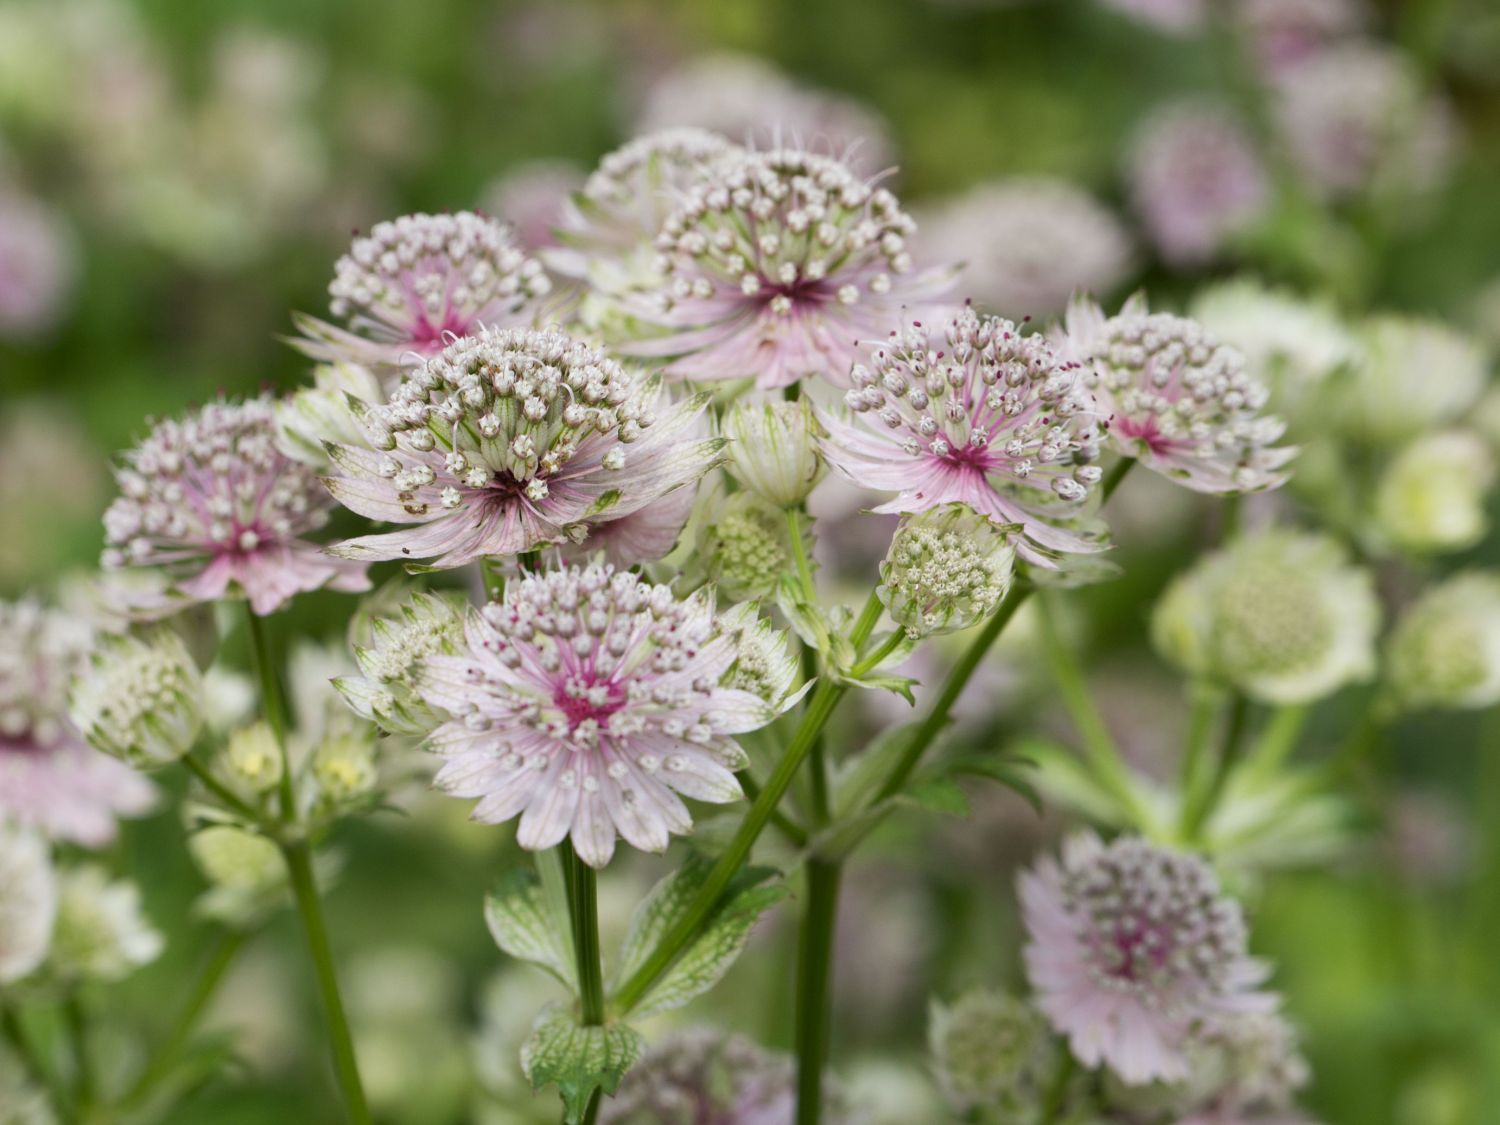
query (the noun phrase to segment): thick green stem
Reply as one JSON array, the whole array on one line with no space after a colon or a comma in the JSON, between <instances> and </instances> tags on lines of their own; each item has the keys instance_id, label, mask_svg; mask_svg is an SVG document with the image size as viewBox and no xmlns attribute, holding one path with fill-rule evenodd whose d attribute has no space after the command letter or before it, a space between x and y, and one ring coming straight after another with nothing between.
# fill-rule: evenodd
<instances>
[{"instance_id":1,"label":"thick green stem","mask_svg":"<svg viewBox=\"0 0 1500 1125\"><path fill-rule=\"evenodd\" d=\"M1114 798L1130 822L1138 827L1146 824L1146 817L1121 755L1085 683L1082 672L1059 633L1048 595L1039 598L1039 619L1043 644L1055 684L1080 738L1084 751L1100 782Z\"/></svg>"},{"instance_id":2,"label":"thick green stem","mask_svg":"<svg viewBox=\"0 0 1500 1125\"><path fill-rule=\"evenodd\" d=\"M1255 780L1264 781L1273 776L1295 748L1311 711L1309 704L1279 706L1273 711L1260 736L1247 754L1242 767L1247 776Z\"/></svg>"},{"instance_id":3,"label":"thick green stem","mask_svg":"<svg viewBox=\"0 0 1500 1125\"><path fill-rule=\"evenodd\" d=\"M287 745L287 713L281 680L266 631L264 620L251 609L247 603L246 612L254 667L260 691L262 715L277 743L282 759L282 774L280 782L281 815L284 821L291 822L297 818L293 777Z\"/></svg>"},{"instance_id":4,"label":"thick green stem","mask_svg":"<svg viewBox=\"0 0 1500 1125\"><path fill-rule=\"evenodd\" d=\"M94 1106L97 1090L94 1060L89 1036L87 1015L78 994L75 990L66 999L63 1006L64 1017L74 1056L74 1101L80 1116L89 1116Z\"/></svg>"},{"instance_id":5,"label":"thick green stem","mask_svg":"<svg viewBox=\"0 0 1500 1125\"><path fill-rule=\"evenodd\" d=\"M808 832L784 813L778 809L771 812L770 823L780 831L790 844L799 849L805 847L809 840ZM747 798L754 802L763 790L746 769L740 776L741 786Z\"/></svg>"},{"instance_id":6,"label":"thick green stem","mask_svg":"<svg viewBox=\"0 0 1500 1125\"><path fill-rule=\"evenodd\" d=\"M1062 1050L1053 1079L1046 1093L1041 1121L1043 1125L1054 1125L1059 1121L1067 1103L1067 1094L1077 1067L1076 1059L1065 1046Z\"/></svg>"},{"instance_id":7,"label":"thick green stem","mask_svg":"<svg viewBox=\"0 0 1500 1125\"><path fill-rule=\"evenodd\" d=\"M862 676L876 668L898 648L905 638L902 630L896 629L870 654L856 663L850 671L850 675L856 678Z\"/></svg>"},{"instance_id":8,"label":"thick green stem","mask_svg":"<svg viewBox=\"0 0 1500 1125\"><path fill-rule=\"evenodd\" d=\"M830 1038L832 997L832 955L842 863L813 856L805 863L806 895L799 936L796 1005L797 1102L796 1125L818 1125L821 1117L823 1078Z\"/></svg>"},{"instance_id":9,"label":"thick green stem","mask_svg":"<svg viewBox=\"0 0 1500 1125\"><path fill-rule=\"evenodd\" d=\"M1102 481L1100 494L1101 498L1101 503L1108 500L1116 490L1136 463L1135 459L1122 457L1114 465Z\"/></svg>"},{"instance_id":10,"label":"thick green stem","mask_svg":"<svg viewBox=\"0 0 1500 1125\"><path fill-rule=\"evenodd\" d=\"M581 1021L586 1026L598 1026L604 1023L604 996L597 909L597 879L595 870L580 859L568 841L559 848L568 890L570 920L579 986Z\"/></svg>"},{"instance_id":11,"label":"thick green stem","mask_svg":"<svg viewBox=\"0 0 1500 1125\"><path fill-rule=\"evenodd\" d=\"M249 936L241 931L226 931L219 938L192 991L180 1011L170 1031L121 1102L123 1107L135 1107L144 1102L174 1067L207 1005L215 993L225 974Z\"/></svg>"},{"instance_id":12,"label":"thick green stem","mask_svg":"<svg viewBox=\"0 0 1500 1125\"><path fill-rule=\"evenodd\" d=\"M310 849L306 842L299 841L282 845L292 888L305 933L323 1009L333 1063L349 1120L355 1125L370 1125L372 1121L363 1090L353 1043L338 984L335 966L312 866Z\"/></svg>"}]
</instances>

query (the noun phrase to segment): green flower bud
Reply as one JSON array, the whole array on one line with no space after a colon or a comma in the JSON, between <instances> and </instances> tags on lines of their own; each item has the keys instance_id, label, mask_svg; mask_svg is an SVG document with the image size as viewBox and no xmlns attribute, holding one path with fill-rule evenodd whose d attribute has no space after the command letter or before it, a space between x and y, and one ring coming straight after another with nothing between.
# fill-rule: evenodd
<instances>
[{"instance_id":1,"label":"green flower bud","mask_svg":"<svg viewBox=\"0 0 1500 1125\"><path fill-rule=\"evenodd\" d=\"M981 990L966 993L949 1008L934 1002L930 1013L929 1042L933 1066L946 1100L959 1115L983 1107L1003 1121L1020 1116L1026 1108L1039 1109L1041 1095L1057 1066L1057 1050L1044 1017L1028 1003L999 991Z\"/></svg>"},{"instance_id":2,"label":"green flower bud","mask_svg":"<svg viewBox=\"0 0 1500 1125\"><path fill-rule=\"evenodd\" d=\"M1387 467L1375 491L1375 520L1387 539L1398 549L1419 554L1458 551L1480 542L1486 532L1485 497L1494 480L1495 466L1490 450L1480 438L1465 431L1450 431L1423 436L1406 447Z\"/></svg>"},{"instance_id":3,"label":"green flower bud","mask_svg":"<svg viewBox=\"0 0 1500 1125\"><path fill-rule=\"evenodd\" d=\"M993 613L1008 593L1013 578L1014 552L1002 527L961 504L951 504L904 518L881 565L880 596L892 618L914 638L964 629Z\"/></svg>"},{"instance_id":4,"label":"green flower bud","mask_svg":"<svg viewBox=\"0 0 1500 1125\"><path fill-rule=\"evenodd\" d=\"M825 471L817 447L819 429L809 404L803 399L792 402L777 400L757 403L741 400L730 407L723 418L722 433L731 439L728 470L744 488L772 504L784 508L803 502Z\"/></svg>"},{"instance_id":5,"label":"green flower bud","mask_svg":"<svg viewBox=\"0 0 1500 1125\"><path fill-rule=\"evenodd\" d=\"M1368 573L1349 564L1341 546L1327 537L1274 529L1251 534L1206 557L1171 584L1153 610L1152 639L1160 655L1190 675L1229 684L1257 700L1284 704L1312 702L1351 682L1368 678L1374 669L1374 642L1379 623L1379 608Z\"/></svg>"},{"instance_id":6,"label":"green flower bud","mask_svg":"<svg viewBox=\"0 0 1500 1125\"><path fill-rule=\"evenodd\" d=\"M181 637L168 628L157 628L138 636L127 634L102 638L89 667L74 686L71 699L71 720L92 746L137 768L159 767L178 760L192 748L203 722L204 696L201 677Z\"/></svg>"},{"instance_id":7,"label":"green flower bud","mask_svg":"<svg viewBox=\"0 0 1500 1125\"><path fill-rule=\"evenodd\" d=\"M791 706L800 695L792 690L799 676L800 662L785 632L778 630L751 603L742 603L725 611L720 622L724 629L737 635L737 657L721 679L724 686L747 691L765 701L779 713Z\"/></svg>"},{"instance_id":8,"label":"green flower bud","mask_svg":"<svg viewBox=\"0 0 1500 1125\"><path fill-rule=\"evenodd\" d=\"M339 677L332 682L353 710L389 733L425 736L444 720L423 701L417 691L417 680L427 656L456 654L463 637L463 601L450 595L417 593L393 613L367 615L360 621L354 653L361 675Z\"/></svg>"},{"instance_id":9,"label":"green flower bud","mask_svg":"<svg viewBox=\"0 0 1500 1125\"><path fill-rule=\"evenodd\" d=\"M227 825L216 825L192 834L188 842L190 853L206 878L216 886L243 895L257 894L284 886L286 870L280 851L272 841L255 833Z\"/></svg>"},{"instance_id":10,"label":"green flower bud","mask_svg":"<svg viewBox=\"0 0 1500 1125\"><path fill-rule=\"evenodd\" d=\"M256 794L269 792L280 784L283 772L283 760L277 740L269 725L262 721L235 730L230 736L221 760L225 771L236 789Z\"/></svg>"},{"instance_id":11,"label":"green flower bud","mask_svg":"<svg viewBox=\"0 0 1500 1125\"><path fill-rule=\"evenodd\" d=\"M767 595L791 566L785 518L782 511L751 492L737 492L721 499L713 516L704 527L701 548L710 575L726 598L733 601L754 599Z\"/></svg>"},{"instance_id":12,"label":"green flower bud","mask_svg":"<svg viewBox=\"0 0 1500 1125\"><path fill-rule=\"evenodd\" d=\"M373 792L379 781L374 745L371 741L354 734L342 734L327 738L314 749L311 766L313 776L325 801L337 805L353 802Z\"/></svg>"},{"instance_id":13,"label":"green flower bud","mask_svg":"<svg viewBox=\"0 0 1500 1125\"><path fill-rule=\"evenodd\" d=\"M1427 591L1399 619L1387 645L1387 679L1397 699L1407 708L1481 709L1500 702L1500 575L1488 572L1467 572L1453 577Z\"/></svg>"}]
</instances>

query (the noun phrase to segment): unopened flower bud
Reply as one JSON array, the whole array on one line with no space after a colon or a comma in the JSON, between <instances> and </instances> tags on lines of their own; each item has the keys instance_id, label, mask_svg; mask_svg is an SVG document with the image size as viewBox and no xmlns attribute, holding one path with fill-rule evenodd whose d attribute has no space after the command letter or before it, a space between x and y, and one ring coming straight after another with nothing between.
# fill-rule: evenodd
<instances>
[{"instance_id":1,"label":"unopened flower bud","mask_svg":"<svg viewBox=\"0 0 1500 1125\"><path fill-rule=\"evenodd\" d=\"M94 747L141 769L161 766L178 760L190 750L202 726L204 701L201 677L180 635L164 627L145 634L103 637L87 670L75 684L71 699L71 717L76 727Z\"/></svg>"},{"instance_id":2,"label":"unopened flower bud","mask_svg":"<svg viewBox=\"0 0 1500 1125\"><path fill-rule=\"evenodd\" d=\"M779 713L794 702L793 690L800 668L799 658L788 642L788 634L778 630L749 603L743 603L725 612L723 622L724 631L734 633L738 641L738 656L720 681L724 687L747 691L763 700Z\"/></svg>"},{"instance_id":3,"label":"unopened flower bud","mask_svg":"<svg viewBox=\"0 0 1500 1125\"><path fill-rule=\"evenodd\" d=\"M443 720L417 694L417 681L427 656L455 654L463 638L462 603L454 597L419 592L393 613L370 615L356 629L359 639L353 652L362 675L339 677L332 682L355 712L393 734L426 735Z\"/></svg>"},{"instance_id":4,"label":"unopened flower bud","mask_svg":"<svg viewBox=\"0 0 1500 1125\"><path fill-rule=\"evenodd\" d=\"M933 1065L945 1097L956 1114L963 1114L981 1106L1020 1114L1028 1107L1038 1109L1045 1086L1056 1068L1056 1050L1045 1018L1034 1008L1022 1000L999 991L979 990L962 995L950 1008L934 1002L930 1016L929 1041Z\"/></svg>"},{"instance_id":5,"label":"unopened flower bud","mask_svg":"<svg viewBox=\"0 0 1500 1125\"><path fill-rule=\"evenodd\" d=\"M371 742L356 735L337 735L322 742L315 750L312 761L312 773L326 802L334 804L343 804L355 801L371 793L378 783L378 772L375 759L375 748Z\"/></svg>"},{"instance_id":6,"label":"unopened flower bud","mask_svg":"<svg viewBox=\"0 0 1500 1125\"><path fill-rule=\"evenodd\" d=\"M1332 420L1347 436L1374 445L1397 445L1426 428L1454 420L1476 401L1487 383L1487 358L1478 341L1440 322L1397 316L1371 318L1363 328L1359 361L1355 363L1332 405ZM1422 373L1419 383L1413 380L1414 371Z\"/></svg>"},{"instance_id":7,"label":"unopened flower bud","mask_svg":"<svg viewBox=\"0 0 1500 1125\"><path fill-rule=\"evenodd\" d=\"M191 855L206 878L216 886L242 894L258 892L281 885L285 878L286 868L279 849L272 841L253 832L227 825L215 825L194 833L188 840Z\"/></svg>"},{"instance_id":8,"label":"unopened flower bud","mask_svg":"<svg viewBox=\"0 0 1500 1125\"><path fill-rule=\"evenodd\" d=\"M1490 450L1478 436L1464 431L1449 431L1422 436L1402 450L1386 469L1378 485L1374 501L1376 521L1383 535L1400 550L1421 554L1463 550L1481 541L1487 528L1485 497L1494 480L1495 466Z\"/></svg>"},{"instance_id":9,"label":"unopened flower bud","mask_svg":"<svg viewBox=\"0 0 1500 1125\"><path fill-rule=\"evenodd\" d=\"M1010 589L1015 557L1004 528L962 504L952 504L905 518L897 530L881 568L880 596L892 618L913 638L965 629L995 611Z\"/></svg>"},{"instance_id":10,"label":"unopened flower bud","mask_svg":"<svg viewBox=\"0 0 1500 1125\"><path fill-rule=\"evenodd\" d=\"M104 868L90 864L62 872L58 911L47 969L52 975L65 980L117 981L158 956L164 945L162 936L142 914L140 888L125 880L111 881Z\"/></svg>"},{"instance_id":11,"label":"unopened flower bud","mask_svg":"<svg viewBox=\"0 0 1500 1125\"><path fill-rule=\"evenodd\" d=\"M1500 576L1490 572L1468 572L1457 575L1425 592L1400 618L1389 641L1387 651L1387 677L1393 691L1403 705L1413 709L1426 708L1483 709L1500 701Z\"/></svg>"},{"instance_id":12,"label":"unopened flower bud","mask_svg":"<svg viewBox=\"0 0 1500 1125\"><path fill-rule=\"evenodd\" d=\"M825 471L817 447L819 429L806 399L792 402L778 400L759 403L739 401L729 409L723 420L723 434L731 439L729 471L748 491L777 506L790 507L804 500Z\"/></svg>"},{"instance_id":13,"label":"unopened flower bud","mask_svg":"<svg viewBox=\"0 0 1500 1125\"><path fill-rule=\"evenodd\" d=\"M257 722L236 730L231 734L222 758L224 768L236 787L254 793L265 793L275 788L282 781L283 763L279 746L272 730L265 722Z\"/></svg>"},{"instance_id":14,"label":"unopened flower bud","mask_svg":"<svg viewBox=\"0 0 1500 1125\"><path fill-rule=\"evenodd\" d=\"M1350 565L1340 545L1325 537L1274 529L1247 536L1200 561L1192 570L1176 579L1157 603L1152 618L1152 640L1163 657L1191 675L1229 684L1260 701L1283 704L1306 703L1323 697L1350 682L1367 678L1374 671L1374 642L1379 623L1379 609L1369 573Z\"/></svg>"},{"instance_id":15,"label":"unopened flower bud","mask_svg":"<svg viewBox=\"0 0 1500 1125\"><path fill-rule=\"evenodd\" d=\"M706 525L701 549L711 576L728 599L737 601L759 598L770 592L790 566L786 524L782 512L754 493L738 492L723 499L713 517Z\"/></svg>"}]
</instances>

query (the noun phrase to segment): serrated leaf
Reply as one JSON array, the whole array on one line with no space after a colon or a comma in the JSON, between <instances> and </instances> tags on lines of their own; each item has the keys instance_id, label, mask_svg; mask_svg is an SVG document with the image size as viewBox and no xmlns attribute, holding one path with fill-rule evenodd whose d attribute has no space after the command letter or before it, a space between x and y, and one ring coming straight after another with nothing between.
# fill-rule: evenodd
<instances>
[{"instance_id":1,"label":"serrated leaf","mask_svg":"<svg viewBox=\"0 0 1500 1125\"><path fill-rule=\"evenodd\" d=\"M912 803L925 810L951 816L964 817L970 814L970 806L968 800L960 786L948 776L919 779L907 788L900 799Z\"/></svg>"},{"instance_id":2,"label":"serrated leaf","mask_svg":"<svg viewBox=\"0 0 1500 1125\"><path fill-rule=\"evenodd\" d=\"M552 974L573 991L577 992L576 968L569 943L565 936L570 933L568 920L557 916L540 879L530 871L520 870L508 876L495 893L486 898L485 919L491 933L501 950L514 957L536 964Z\"/></svg>"},{"instance_id":3,"label":"serrated leaf","mask_svg":"<svg viewBox=\"0 0 1500 1125\"><path fill-rule=\"evenodd\" d=\"M613 1094L626 1073L640 1056L644 1043L639 1033L624 1023L615 1023L598 1026L582 1026L568 1006L553 1004L542 1011L521 1049L521 1067L535 1091L549 1085L557 1085L564 1104L564 1120L571 1125L580 1122L594 1089L601 1089L605 1095Z\"/></svg>"},{"instance_id":4,"label":"serrated leaf","mask_svg":"<svg viewBox=\"0 0 1500 1125\"><path fill-rule=\"evenodd\" d=\"M717 983L742 951L759 916L788 893L783 883L766 883L776 873L764 868L749 868L736 877L723 896L722 904L704 923L696 937L634 1007L629 1014L640 1017L682 1006ZM711 861L696 857L658 883L635 911L614 979L618 982L630 979L692 902L712 867Z\"/></svg>"}]
</instances>

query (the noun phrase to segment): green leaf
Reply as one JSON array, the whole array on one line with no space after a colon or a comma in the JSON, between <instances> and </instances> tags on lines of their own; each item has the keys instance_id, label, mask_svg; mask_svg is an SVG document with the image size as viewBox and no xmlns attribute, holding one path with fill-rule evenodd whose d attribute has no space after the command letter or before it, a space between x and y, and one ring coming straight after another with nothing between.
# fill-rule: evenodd
<instances>
[{"instance_id":1,"label":"green leaf","mask_svg":"<svg viewBox=\"0 0 1500 1125\"><path fill-rule=\"evenodd\" d=\"M868 806L897 765L921 723L913 722L884 729L873 739L865 750L842 765L839 770L834 784L833 807L836 819L848 817Z\"/></svg>"},{"instance_id":2,"label":"green leaf","mask_svg":"<svg viewBox=\"0 0 1500 1125\"><path fill-rule=\"evenodd\" d=\"M521 1049L521 1067L535 1091L552 1084L558 1087L564 1103L564 1121L573 1125L581 1120L593 1091L598 1088L606 1095L613 1094L626 1073L639 1057L644 1045L640 1034L626 1024L614 1023L601 1026L581 1026L569 1006L554 1003L542 1011Z\"/></svg>"},{"instance_id":3,"label":"green leaf","mask_svg":"<svg viewBox=\"0 0 1500 1125\"><path fill-rule=\"evenodd\" d=\"M968 799L959 785L949 777L932 777L913 782L902 795L902 799L926 810L952 816L965 817L971 812Z\"/></svg>"},{"instance_id":4,"label":"green leaf","mask_svg":"<svg viewBox=\"0 0 1500 1125\"><path fill-rule=\"evenodd\" d=\"M673 964L631 1010L632 1015L642 1017L681 1006L716 985L742 951L759 916L788 893L781 882L767 883L776 873L764 868L749 868L732 880L719 905ZM696 856L678 870L659 882L637 908L622 948L615 982L627 981L643 963L692 902L712 867L711 861Z\"/></svg>"},{"instance_id":5,"label":"green leaf","mask_svg":"<svg viewBox=\"0 0 1500 1125\"><path fill-rule=\"evenodd\" d=\"M536 964L551 973L577 994L576 965L570 947L568 919L557 915L550 897L536 875L529 871L518 870L507 877L496 892L485 900L485 920L499 948L514 957Z\"/></svg>"},{"instance_id":6,"label":"green leaf","mask_svg":"<svg viewBox=\"0 0 1500 1125\"><path fill-rule=\"evenodd\" d=\"M1038 765L1034 761L1009 755L959 759L950 766L950 773L985 777L1006 786L1025 799L1037 814L1041 816L1044 811L1042 798L1027 770L1035 771Z\"/></svg>"}]
</instances>

